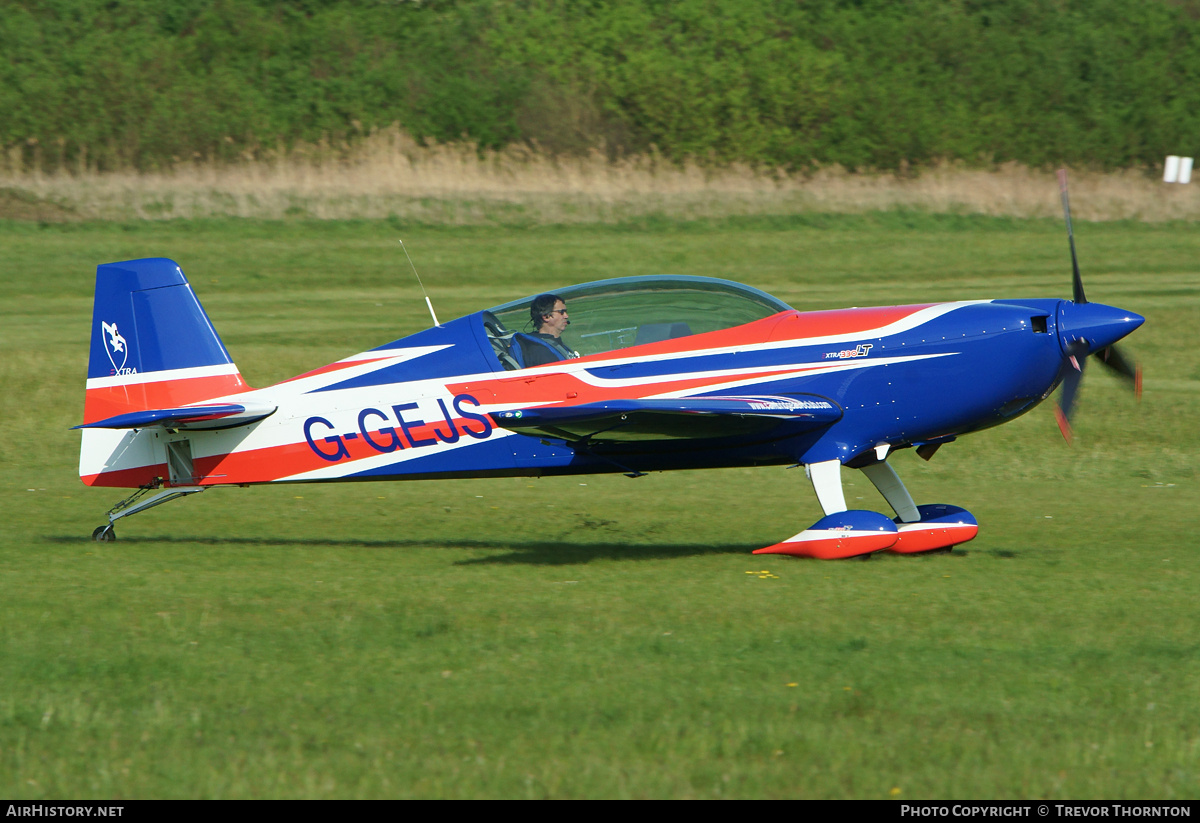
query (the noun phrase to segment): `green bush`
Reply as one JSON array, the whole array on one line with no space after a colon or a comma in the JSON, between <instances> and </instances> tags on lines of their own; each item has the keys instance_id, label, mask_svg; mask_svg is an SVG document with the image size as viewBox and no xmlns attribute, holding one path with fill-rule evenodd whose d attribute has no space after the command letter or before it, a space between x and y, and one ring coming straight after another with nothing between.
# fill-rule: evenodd
<instances>
[{"instance_id":1,"label":"green bush","mask_svg":"<svg viewBox=\"0 0 1200 823\"><path fill-rule=\"evenodd\" d=\"M485 149L524 141L554 153L604 148L614 155L655 150L668 159L803 168L822 163L889 169L947 159L983 164L1013 160L1037 166L1062 162L1106 168L1152 165L1168 153L1186 153L1200 123L1200 5L1166 0L826 0L746 3L742 0L461 2L210 0L0 0L0 146L27 168L156 168L187 159L229 161L303 143L350 147L368 131L396 123L421 140L470 140Z\"/></svg>"}]
</instances>

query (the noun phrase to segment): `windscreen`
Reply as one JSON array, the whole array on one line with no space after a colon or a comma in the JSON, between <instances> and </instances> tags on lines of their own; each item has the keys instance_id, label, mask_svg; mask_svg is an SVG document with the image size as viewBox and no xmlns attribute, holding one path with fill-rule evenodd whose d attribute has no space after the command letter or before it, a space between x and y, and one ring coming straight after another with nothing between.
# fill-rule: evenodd
<instances>
[{"instance_id":1,"label":"windscreen","mask_svg":"<svg viewBox=\"0 0 1200 823\"><path fill-rule=\"evenodd\" d=\"M709 278L678 276L647 276L600 281L559 289L552 292L563 299L569 311L571 324L561 336L566 345L584 355L606 352L642 344L734 327L789 310L789 306L764 292L733 282ZM529 311L533 295L489 310L508 331L533 331Z\"/></svg>"}]
</instances>

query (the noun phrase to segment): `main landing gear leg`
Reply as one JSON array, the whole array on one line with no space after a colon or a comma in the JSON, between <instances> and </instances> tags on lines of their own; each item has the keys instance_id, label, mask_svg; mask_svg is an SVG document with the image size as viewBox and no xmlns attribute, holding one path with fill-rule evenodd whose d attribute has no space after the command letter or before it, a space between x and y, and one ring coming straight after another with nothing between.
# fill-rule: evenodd
<instances>
[{"instance_id":1,"label":"main landing gear leg","mask_svg":"<svg viewBox=\"0 0 1200 823\"><path fill-rule=\"evenodd\" d=\"M836 459L807 465L806 470L825 516L807 529L781 543L757 551L753 554L782 554L823 559L841 559L863 556L888 548L896 542L898 535L897 525L886 516L875 512L860 510L847 510L841 482L841 464Z\"/></svg>"},{"instance_id":2,"label":"main landing gear leg","mask_svg":"<svg viewBox=\"0 0 1200 823\"><path fill-rule=\"evenodd\" d=\"M894 469L885 461L864 466L861 470L875 486L898 516L898 520L906 523L920 521L921 518L916 504Z\"/></svg>"},{"instance_id":3,"label":"main landing gear leg","mask_svg":"<svg viewBox=\"0 0 1200 823\"><path fill-rule=\"evenodd\" d=\"M116 538L114 526L118 519L135 514L176 499L204 491L206 486L180 486L163 489L157 482L141 487L131 495L119 502L107 512L108 524L95 529L92 534L92 540L99 542L113 542ZM144 496L153 491L158 491L149 497Z\"/></svg>"},{"instance_id":4,"label":"main landing gear leg","mask_svg":"<svg viewBox=\"0 0 1200 823\"><path fill-rule=\"evenodd\" d=\"M888 548L892 552L906 554L950 550L953 546L972 540L978 532L977 520L964 509L954 506L939 504L917 506L895 471L888 463L881 461L860 468L897 514L898 540Z\"/></svg>"}]
</instances>

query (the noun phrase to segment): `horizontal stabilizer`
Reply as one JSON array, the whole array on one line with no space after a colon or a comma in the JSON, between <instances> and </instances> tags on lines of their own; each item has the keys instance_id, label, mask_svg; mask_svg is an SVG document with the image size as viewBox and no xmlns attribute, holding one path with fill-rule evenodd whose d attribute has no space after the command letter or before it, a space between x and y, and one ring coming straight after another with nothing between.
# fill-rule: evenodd
<instances>
[{"instance_id":1,"label":"horizontal stabilizer","mask_svg":"<svg viewBox=\"0 0 1200 823\"><path fill-rule=\"evenodd\" d=\"M157 426L170 429L195 430L210 430L231 428L247 425L266 418L276 411L277 406L260 404L223 404L219 405L195 406L166 409L154 409L127 413L74 427L78 429L100 428L105 429L131 429Z\"/></svg>"},{"instance_id":2,"label":"horizontal stabilizer","mask_svg":"<svg viewBox=\"0 0 1200 823\"><path fill-rule=\"evenodd\" d=\"M635 441L674 439L704 439L767 433L774 429L783 437L827 426L842 418L842 409L833 401L817 395L798 394L789 396L738 396L659 399L622 399L571 406L555 406L494 412L490 414L498 426L521 434L559 438L568 440Z\"/></svg>"}]
</instances>

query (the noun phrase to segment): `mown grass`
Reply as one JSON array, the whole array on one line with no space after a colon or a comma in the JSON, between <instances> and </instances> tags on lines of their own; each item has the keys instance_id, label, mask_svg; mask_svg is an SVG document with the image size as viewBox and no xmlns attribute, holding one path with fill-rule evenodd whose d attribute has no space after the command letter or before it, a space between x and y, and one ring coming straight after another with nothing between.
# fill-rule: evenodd
<instances>
[{"instance_id":1,"label":"mown grass","mask_svg":"<svg viewBox=\"0 0 1200 823\"><path fill-rule=\"evenodd\" d=\"M1140 406L1096 367L1087 373L1073 449L1064 445L1047 408L942 449L929 465L904 452L892 458L919 502L955 502L979 516L981 536L952 555L836 563L750 557L749 551L797 532L820 513L799 470L769 469L540 480L516 479L217 490L120 522L118 543L93 544L88 537L118 494L82 487L74 472L95 264L161 253L179 261L250 382L260 386L424 327L426 310L395 238L402 235L443 318L574 281L657 272L730 276L807 308L994 296L1066 296L1070 265L1059 223L895 213L680 222L654 218L614 226L447 228L386 223L207 221L151 224L0 224L0 501L6 516L0 535L0 795L11 797L928 797L1189 798L1200 792L1200 618L1197 614L1197 362L1189 341L1200 320L1193 224L1077 224L1087 296L1144 313L1148 323L1127 342L1148 369ZM866 479L847 473L847 496L858 505L885 507Z\"/></svg>"}]
</instances>

